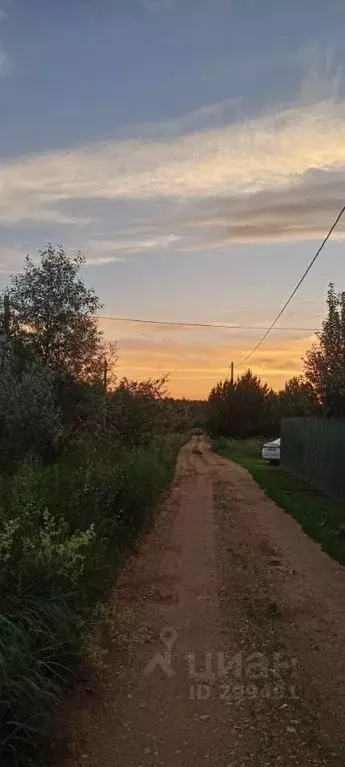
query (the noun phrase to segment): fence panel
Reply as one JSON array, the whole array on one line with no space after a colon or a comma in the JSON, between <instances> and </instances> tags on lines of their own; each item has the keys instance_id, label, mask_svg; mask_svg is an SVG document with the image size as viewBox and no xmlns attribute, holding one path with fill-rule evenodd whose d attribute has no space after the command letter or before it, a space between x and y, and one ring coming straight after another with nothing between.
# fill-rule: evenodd
<instances>
[{"instance_id":1,"label":"fence panel","mask_svg":"<svg viewBox=\"0 0 345 767\"><path fill-rule=\"evenodd\" d=\"M345 419L297 418L282 419L281 432L281 464L283 468L302 479L313 487L339 500L345 500Z\"/></svg>"}]
</instances>

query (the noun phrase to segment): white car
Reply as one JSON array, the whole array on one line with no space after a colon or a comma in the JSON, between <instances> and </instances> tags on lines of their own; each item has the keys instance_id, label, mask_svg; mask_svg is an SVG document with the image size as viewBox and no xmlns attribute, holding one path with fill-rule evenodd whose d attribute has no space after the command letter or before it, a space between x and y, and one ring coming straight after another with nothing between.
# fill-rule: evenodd
<instances>
[{"instance_id":1,"label":"white car","mask_svg":"<svg viewBox=\"0 0 345 767\"><path fill-rule=\"evenodd\" d=\"M264 444L262 450L262 458L268 461L273 464L279 464L280 462L281 442L280 438L275 440Z\"/></svg>"}]
</instances>

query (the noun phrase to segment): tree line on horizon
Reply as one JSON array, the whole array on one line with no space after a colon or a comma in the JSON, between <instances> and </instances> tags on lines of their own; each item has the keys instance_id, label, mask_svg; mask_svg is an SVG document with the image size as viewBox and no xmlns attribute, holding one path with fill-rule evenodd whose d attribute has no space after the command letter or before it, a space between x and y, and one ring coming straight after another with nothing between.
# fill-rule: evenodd
<instances>
[{"instance_id":1,"label":"tree line on horizon","mask_svg":"<svg viewBox=\"0 0 345 767\"><path fill-rule=\"evenodd\" d=\"M316 340L303 358L303 375L290 378L280 392L276 392L249 369L233 382L226 380L218 382L211 390L208 401L209 409L208 423L211 431L220 436L240 438L262 435L270 436L279 432L281 418L290 417L307 417L340 418L345 417L345 292L337 292L333 283L329 283L327 297L327 312L320 331L316 335Z\"/></svg>"}]
</instances>

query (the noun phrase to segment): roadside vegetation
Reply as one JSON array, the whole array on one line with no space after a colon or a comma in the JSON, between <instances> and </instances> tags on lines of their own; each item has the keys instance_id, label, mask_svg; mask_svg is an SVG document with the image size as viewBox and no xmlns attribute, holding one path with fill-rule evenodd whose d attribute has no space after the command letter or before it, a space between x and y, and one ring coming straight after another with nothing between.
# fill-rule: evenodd
<instances>
[{"instance_id":1,"label":"roadside vegetation","mask_svg":"<svg viewBox=\"0 0 345 767\"><path fill-rule=\"evenodd\" d=\"M49 718L62 689L83 652L83 642L94 607L105 598L124 551L131 545L149 520L155 506L171 480L177 453L193 421L196 405L167 398L167 379L139 381L116 380L117 349L105 343L95 318L101 307L94 291L87 288L81 278L82 256L70 257L61 249L48 246L36 262L28 258L23 272L13 277L2 301L2 326L0 353L0 760L4 767L29 763L49 731Z\"/></svg>"},{"instance_id":2,"label":"roadside vegetation","mask_svg":"<svg viewBox=\"0 0 345 767\"><path fill-rule=\"evenodd\" d=\"M304 531L322 546L326 553L345 566L345 520L344 505L318 492L299 479L286 472L279 466L273 466L261 458L261 449L264 440L259 438L239 440L221 438L214 440L214 447L218 453L240 464L249 471L260 486L280 507L300 523Z\"/></svg>"},{"instance_id":3,"label":"roadside vegetation","mask_svg":"<svg viewBox=\"0 0 345 767\"><path fill-rule=\"evenodd\" d=\"M321 495L308 496L305 482L336 499L345 500L345 487L342 457L345 449L345 292L337 292L334 285L330 283L327 295L327 313L314 342L303 360L303 375L289 379L281 391L276 392L249 369L234 380L219 381L209 394L209 428L213 438L228 438L227 450L247 466L268 491L272 482L272 492L282 495L280 504L301 520L312 536L323 542L328 551L341 553L343 548L341 527L343 516L339 507ZM260 444L282 436L282 465L288 473L274 472L262 462L256 449L256 440L260 435ZM316 510L312 520L309 506L304 510L303 506L307 506L307 500L315 504L317 497L321 513ZM300 505L297 498L302 494L305 503Z\"/></svg>"},{"instance_id":4,"label":"roadside vegetation","mask_svg":"<svg viewBox=\"0 0 345 767\"><path fill-rule=\"evenodd\" d=\"M345 418L345 291L338 293L332 283L328 287L327 302L327 313L321 329L316 335L316 339L303 360L303 375L289 379L281 391L276 392L249 369L232 381L227 379L218 382L212 389L209 396L208 426L213 435L238 439L250 438L258 436L279 437L281 418L294 417Z\"/></svg>"}]
</instances>

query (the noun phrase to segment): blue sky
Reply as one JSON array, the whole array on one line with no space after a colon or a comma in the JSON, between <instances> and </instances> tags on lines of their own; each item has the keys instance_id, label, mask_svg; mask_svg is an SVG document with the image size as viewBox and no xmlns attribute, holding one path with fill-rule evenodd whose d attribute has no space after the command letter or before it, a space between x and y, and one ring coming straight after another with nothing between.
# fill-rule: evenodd
<instances>
[{"instance_id":1,"label":"blue sky","mask_svg":"<svg viewBox=\"0 0 345 767\"><path fill-rule=\"evenodd\" d=\"M84 277L99 292L106 315L129 317L254 325L269 324L301 274L345 200L345 160L345 7L342 0L306 0L281 3L271 0L92 0L0 0L0 283L4 287L11 272L19 270L26 252L34 254L49 241L60 242L69 250L82 249L88 259ZM259 337L259 331L197 330L103 322L106 337L120 341L120 374L141 377L170 371L172 392L189 396L206 395L214 382L225 374L230 359L238 363ZM341 225L280 324L284 327L316 328L322 320L326 285L331 279L344 289L344 234ZM310 331L275 331L251 361L252 367L276 387L299 369L301 356L312 341Z\"/></svg>"}]
</instances>

